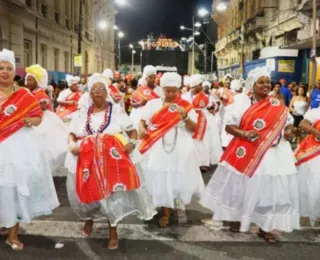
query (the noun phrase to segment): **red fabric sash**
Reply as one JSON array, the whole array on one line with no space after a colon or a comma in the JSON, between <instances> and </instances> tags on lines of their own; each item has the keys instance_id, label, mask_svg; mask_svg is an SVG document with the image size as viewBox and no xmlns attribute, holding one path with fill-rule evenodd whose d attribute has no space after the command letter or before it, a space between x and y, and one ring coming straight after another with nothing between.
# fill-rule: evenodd
<instances>
[{"instance_id":1,"label":"red fabric sash","mask_svg":"<svg viewBox=\"0 0 320 260\"><path fill-rule=\"evenodd\" d=\"M123 99L124 95L124 94L121 93L119 89L115 86L114 85L110 85L109 87L109 91L110 95L114 100L118 102L122 99Z\"/></svg>"},{"instance_id":2,"label":"red fabric sash","mask_svg":"<svg viewBox=\"0 0 320 260\"><path fill-rule=\"evenodd\" d=\"M233 139L222 156L220 162L225 161L240 173L247 176L252 177L264 156L267 151L281 134L287 119L287 108L276 99L269 98L253 105L244 113L239 128L246 131L256 129L259 133L259 138L253 141L238 137L234 137Z\"/></svg>"},{"instance_id":3,"label":"red fabric sash","mask_svg":"<svg viewBox=\"0 0 320 260\"><path fill-rule=\"evenodd\" d=\"M203 92L199 92L194 98L192 103L198 114L197 126L195 131L192 137L197 140L202 141L206 132L207 128L207 121L206 117L202 111L201 110L201 109L205 109L208 105L209 103L209 99L207 95Z\"/></svg>"},{"instance_id":4,"label":"red fabric sash","mask_svg":"<svg viewBox=\"0 0 320 260\"><path fill-rule=\"evenodd\" d=\"M144 100L148 101L154 99L159 98L159 96L148 86L139 86L137 90L133 92L133 93L131 96L131 100L134 102L139 104L140 103Z\"/></svg>"},{"instance_id":5,"label":"red fabric sash","mask_svg":"<svg viewBox=\"0 0 320 260\"><path fill-rule=\"evenodd\" d=\"M316 137L311 134L309 134L299 145L295 153L296 161L297 159L296 166L298 166L316 157L316 156L320 155L320 141ZM320 120L319 119L316 123L315 121L314 127L318 130L320 130Z\"/></svg>"},{"instance_id":6,"label":"red fabric sash","mask_svg":"<svg viewBox=\"0 0 320 260\"><path fill-rule=\"evenodd\" d=\"M22 128L24 127L24 119L27 117L42 117L43 113L37 100L26 88L21 88L11 94L0 106L0 143Z\"/></svg>"},{"instance_id":7,"label":"red fabric sash","mask_svg":"<svg viewBox=\"0 0 320 260\"><path fill-rule=\"evenodd\" d=\"M138 189L140 186L140 180L138 174L134 165L131 161L129 156L125 153L123 143L114 136L100 134L95 136L88 136L82 141L77 165L76 186L76 191L81 202L89 204L95 202L105 199L112 195L114 192L127 191Z\"/></svg>"},{"instance_id":8,"label":"red fabric sash","mask_svg":"<svg viewBox=\"0 0 320 260\"><path fill-rule=\"evenodd\" d=\"M56 114L62 119L63 119L69 115L77 110L78 106L77 104L73 105L66 105L68 106L63 105L59 105L56 110ZM80 91L74 92L70 93L70 94L65 101L74 101L78 102L82 94L81 90Z\"/></svg>"},{"instance_id":9,"label":"red fabric sash","mask_svg":"<svg viewBox=\"0 0 320 260\"><path fill-rule=\"evenodd\" d=\"M38 101L39 103L44 102L46 102L47 106L46 104L46 109L50 111L53 111L53 107L52 103L50 99L46 93L43 89L37 88L39 89L34 90L32 93Z\"/></svg>"},{"instance_id":10,"label":"red fabric sash","mask_svg":"<svg viewBox=\"0 0 320 260\"><path fill-rule=\"evenodd\" d=\"M179 112L177 110L177 106L184 107L187 113L194 107L188 102L184 100L179 96L172 105L163 107L154 114L151 120L151 124L148 129L146 137L143 140L139 149L142 154L143 154L149 149L172 128L178 124L181 120Z\"/></svg>"}]
</instances>

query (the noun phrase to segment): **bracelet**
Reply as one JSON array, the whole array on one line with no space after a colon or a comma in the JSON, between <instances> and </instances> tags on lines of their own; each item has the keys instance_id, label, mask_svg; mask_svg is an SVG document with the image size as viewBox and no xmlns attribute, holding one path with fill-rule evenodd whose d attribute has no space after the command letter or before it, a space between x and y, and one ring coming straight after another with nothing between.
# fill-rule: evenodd
<instances>
[{"instance_id":1,"label":"bracelet","mask_svg":"<svg viewBox=\"0 0 320 260\"><path fill-rule=\"evenodd\" d=\"M137 140L135 139L130 139L129 142L133 147L134 150L136 148Z\"/></svg>"},{"instance_id":2,"label":"bracelet","mask_svg":"<svg viewBox=\"0 0 320 260\"><path fill-rule=\"evenodd\" d=\"M182 121L185 123L190 119L187 115L186 117L182 118Z\"/></svg>"}]
</instances>

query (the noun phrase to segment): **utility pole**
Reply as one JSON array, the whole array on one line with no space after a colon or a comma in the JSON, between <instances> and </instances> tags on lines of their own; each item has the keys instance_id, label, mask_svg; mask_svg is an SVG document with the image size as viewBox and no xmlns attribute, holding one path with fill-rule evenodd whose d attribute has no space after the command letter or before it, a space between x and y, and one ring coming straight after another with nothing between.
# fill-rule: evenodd
<instances>
[{"instance_id":1,"label":"utility pole","mask_svg":"<svg viewBox=\"0 0 320 260\"><path fill-rule=\"evenodd\" d=\"M214 55L214 51L212 51L211 54L211 75L213 73L213 69Z\"/></svg>"},{"instance_id":2,"label":"utility pole","mask_svg":"<svg viewBox=\"0 0 320 260\"><path fill-rule=\"evenodd\" d=\"M118 36L118 69L120 72L121 68L121 37Z\"/></svg>"},{"instance_id":3,"label":"utility pole","mask_svg":"<svg viewBox=\"0 0 320 260\"><path fill-rule=\"evenodd\" d=\"M312 78L312 84L316 84L317 68L316 53L317 43L316 45L317 39L317 7L316 0L313 0L313 48L314 56L313 61Z\"/></svg>"},{"instance_id":4,"label":"utility pole","mask_svg":"<svg viewBox=\"0 0 320 260\"><path fill-rule=\"evenodd\" d=\"M192 74L194 74L194 68L195 64L194 66L195 60L195 24L194 26L195 20L193 15L192 23L193 27L192 26L193 30L193 39L192 54Z\"/></svg>"},{"instance_id":5,"label":"utility pole","mask_svg":"<svg viewBox=\"0 0 320 260\"><path fill-rule=\"evenodd\" d=\"M207 45L205 42L204 47L204 54L203 52L204 58L204 72L206 75L207 71Z\"/></svg>"},{"instance_id":6,"label":"utility pole","mask_svg":"<svg viewBox=\"0 0 320 260\"><path fill-rule=\"evenodd\" d=\"M79 17L78 34L78 54L81 58L82 56L82 39L83 21L83 0L80 0L79 5ZM77 67L77 75L80 76L81 76L81 67ZM80 65L83 66L83 64Z\"/></svg>"}]
</instances>

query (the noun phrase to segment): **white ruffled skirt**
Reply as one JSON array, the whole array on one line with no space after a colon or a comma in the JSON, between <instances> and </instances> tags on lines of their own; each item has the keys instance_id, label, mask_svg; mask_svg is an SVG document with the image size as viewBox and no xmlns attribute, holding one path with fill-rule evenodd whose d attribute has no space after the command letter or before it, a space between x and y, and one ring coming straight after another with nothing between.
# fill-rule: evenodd
<instances>
[{"instance_id":1,"label":"white ruffled skirt","mask_svg":"<svg viewBox=\"0 0 320 260\"><path fill-rule=\"evenodd\" d=\"M166 152L163 146L162 139L158 140L146 153L143 160L142 165L143 172L145 176L148 190L152 197L153 203L156 207L165 207L174 208L174 203L175 199L182 200L184 204L190 204L193 196L200 197L204 189L204 184L199 167L200 164L193 140L190 134L178 128L178 132L175 149L170 153ZM174 134L173 130L171 130L165 135L167 143L172 143Z\"/></svg>"},{"instance_id":2,"label":"white ruffled skirt","mask_svg":"<svg viewBox=\"0 0 320 260\"><path fill-rule=\"evenodd\" d=\"M320 175L318 171L320 168L320 155L308 161L297 167L298 171L299 188L300 202L300 213L302 217L309 217L312 225L314 225L316 220L320 217Z\"/></svg>"},{"instance_id":3,"label":"white ruffled skirt","mask_svg":"<svg viewBox=\"0 0 320 260\"><path fill-rule=\"evenodd\" d=\"M32 128L23 128L7 139L0 143L0 227L4 227L9 228L20 222L25 223L31 222L33 218L44 215L48 215L52 214L53 209L57 208L59 205L54 185L49 161L46 155L46 151L35 132Z\"/></svg>"},{"instance_id":4,"label":"white ruffled skirt","mask_svg":"<svg viewBox=\"0 0 320 260\"><path fill-rule=\"evenodd\" d=\"M231 166L225 163L220 164L207 186L200 203L205 207L213 211L213 219L219 221L224 221L241 222L241 232L247 232L250 228L251 223L254 223L267 233L274 230L289 232L300 228L299 200L298 185L298 178L294 164L293 154L288 143L281 141L277 148L270 148L267 152L252 178L236 173Z\"/></svg>"},{"instance_id":5,"label":"white ruffled skirt","mask_svg":"<svg viewBox=\"0 0 320 260\"><path fill-rule=\"evenodd\" d=\"M68 146L68 129L64 122L54 113L50 111L45 111L42 121L40 125L34 128L36 132L44 143L50 161L52 172L53 172L59 168L63 165L67 154Z\"/></svg>"},{"instance_id":6,"label":"white ruffled skirt","mask_svg":"<svg viewBox=\"0 0 320 260\"><path fill-rule=\"evenodd\" d=\"M96 221L103 220L108 220L113 228L121 221L121 220L130 215L137 215L138 218L142 220L151 220L157 212L154 206L145 186L145 180L138 165L139 176L141 184L140 188L132 191L115 192L113 195L108 198L92 204L84 204L79 201L76 191L76 174L69 172L67 179L67 191L70 204L73 210L80 219L85 220L92 220Z\"/></svg>"}]
</instances>

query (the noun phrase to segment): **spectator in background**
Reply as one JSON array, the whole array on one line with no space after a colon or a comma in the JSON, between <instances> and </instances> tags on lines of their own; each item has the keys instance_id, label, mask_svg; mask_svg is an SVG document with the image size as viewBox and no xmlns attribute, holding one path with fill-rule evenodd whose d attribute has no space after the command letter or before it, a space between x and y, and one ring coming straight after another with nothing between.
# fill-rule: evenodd
<instances>
[{"instance_id":1,"label":"spectator in background","mask_svg":"<svg viewBox=\"0 0 320 260\"><path fill-rule=\"evenodd\" d=\"M283 96L284 100L286 106L289 107L291 99L292 99L292 94L290 90L286 84L286 81L283 79L280 80L281 85L282 85L280 90L280 94Z\"/></svg>"},{"instance_id":2,"label":"spectator in background","mask_svg":"<svg viewBox=\"0 0 320 260\"><path fill-rule=\"evenodd\" d=\"M291 93L293 97L296 96L297 84L296 82L291 82L288 87L291 92Z\"/></svg>"},{"instance_id":3,"label":"spectator in background","mask_svg":"<svg viewBox=\"0 0 320 260\"><path fill-rule=\"evenodd\" d=\"M320 80L318 80L316 85L313 89L310 96L310 107L311 109L318 108L320 103Z\"/></svg>"},{"instance_id":4,"label":"spectator in background","mask_svg":"<svg viewBox=\"0 0 320 260\"><path fill-rule=\"evenodd\" d=\"M284 98L282 94L280 94L281 86L282 84L280 82L276 82L278 83L272 84L272 90L269 95L269 96L277 99L282 102L284 102Z\"/></svg>"},{"instance_id":5,"label":"spectator in background","mask_svg":"<svg viewBox=\"0 0 320 260\"><path fill-rule=\"evenodd\" d=\"M21 79L15 84L19 87L25 87L25 80L23 79Z\"/></svg>"},{"instance_id":6,"label":"spectator in background","mask_svg":"<svg viewBox=\"0 0 320 260\"><path fill-rule=\"evenodd\" d=\"M61 81L57 84L59 85L55 88L57 89L54 89L54 109L59 106L57 99L60 93L67 88L67 83L65 81Z\"/></svg>"},{"instance_id":7,"label":"spectator in background","mask_svg":"<svg viewBox=\"0 0 320 260\"><path fill-rule=\"evenodd\" d=\"M14 85L18 87L18 85L19 87L18 82L22 79L20 75L16 75L14 78Z\"/></svg>"}]
</instances>

